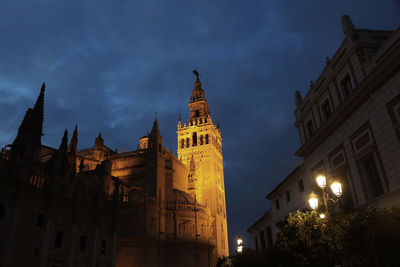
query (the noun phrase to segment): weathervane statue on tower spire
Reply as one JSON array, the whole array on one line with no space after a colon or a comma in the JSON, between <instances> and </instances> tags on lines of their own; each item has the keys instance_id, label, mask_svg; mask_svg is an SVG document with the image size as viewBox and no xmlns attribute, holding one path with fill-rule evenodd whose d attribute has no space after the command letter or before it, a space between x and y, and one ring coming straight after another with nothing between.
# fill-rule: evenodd
<instances>
[{"instance_id":1,"label":"weathervane statue on tower spire","mask_svg":"<svg viewBox=\"0 0 400 267\"><path fill-rule=\"evenodd\" d=\"M193 70L193 73L196 77L197 78L196 81L199 81L199 72L197 70L197 68Z\"/></svg>"}]
</instances>

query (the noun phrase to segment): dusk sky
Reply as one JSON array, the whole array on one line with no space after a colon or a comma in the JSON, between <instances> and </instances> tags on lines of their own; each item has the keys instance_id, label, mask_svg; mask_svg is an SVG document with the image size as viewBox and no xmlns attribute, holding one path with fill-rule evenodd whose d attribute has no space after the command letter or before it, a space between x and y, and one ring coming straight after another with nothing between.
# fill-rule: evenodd
<instances>
[{"instance_id":1,"label":"dusk sky","mask_svg":"<svg viewBox=\"0 0 400 267\"><path fill-rule=\"evenodd\" d=\"M232 247L234 238L240 235L248 238L246 231L270 206L264 197L293 170L298 160L293 154L299 146L299 138L294 123L294 92L299 89L305 96L311 80L316 80L325 65L327 55L331 57L344 39L340 19L343 14L349 14L357 28L395 30L400 24L400 0L321 1L245 0L181 1L162 0L134 1L73 0L63 1L2 0L0 6L0 138L1 147L12 142L27 108L33 106L42 82L46 83L44 135L41 143L58 148L65 127L71 132L78 124L80 149L93 146L95 137L101 132L107 147L129 150L136 149L139 138L151 130L156 112L165 146L176 151L177 145L176 128L180 112L185 120L189 114L187 106L195 78L191 71L197 67L210 106L213 122L219 121L222 133L229 241Z\"/></svg>"}]
</instances>

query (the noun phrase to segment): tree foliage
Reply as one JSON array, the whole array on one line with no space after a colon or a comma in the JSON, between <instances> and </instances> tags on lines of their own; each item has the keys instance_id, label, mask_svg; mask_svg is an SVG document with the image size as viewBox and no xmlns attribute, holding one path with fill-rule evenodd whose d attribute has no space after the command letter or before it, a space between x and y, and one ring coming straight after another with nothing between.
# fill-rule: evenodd
<instances>
[{"instance_id":1,"label":"tree foliage","mask_svg":"<svg viewBox=\"0 0 400 267\"><path fill-rule=\"evenodd\" d=\"M221 260L219 267L237 267L300 266L332 266L337 265L353 267L359 267L380 266L385 267L400 266L400 208L387 208L383 209L367 208L362 210L344 213L339 212L332 215L327 219L321 219L315 211L298 212L288 215L286 219L277 225L279 232L277 240L273 247L262 252L247 250L243 253Z\"/></svg>"}]
</instances>

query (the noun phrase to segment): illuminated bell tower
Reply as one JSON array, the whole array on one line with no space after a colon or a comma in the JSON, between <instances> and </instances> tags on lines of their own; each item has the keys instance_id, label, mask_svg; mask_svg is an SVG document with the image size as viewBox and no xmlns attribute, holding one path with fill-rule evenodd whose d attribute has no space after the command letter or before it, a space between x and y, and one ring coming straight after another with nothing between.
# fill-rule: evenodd
<instances>
[{"instance_id":1,"label":"illuminated bell tower","mask_svg":"<svg viewBox=\"0 0 400 267\"><path fill-rule=\"evenodd\" d=\"M195 194L198 202L208 208L211 212L213 219L213 237L216 248L215 252L217 257L228 256L229 252L228 243L225 193L221 139L221 133L218 127L212 122L209 108L202 85L200 81L198 72L195 70L196 79L188 107L190 111L190 117L184 124L179 119L177 132L178 142L178 157L189 169L189 177L192 172L195 165L196 186L189 186L188 193ZM194 180L189 180L189 185L193 185Z\"/></svg>"}]
</instances>

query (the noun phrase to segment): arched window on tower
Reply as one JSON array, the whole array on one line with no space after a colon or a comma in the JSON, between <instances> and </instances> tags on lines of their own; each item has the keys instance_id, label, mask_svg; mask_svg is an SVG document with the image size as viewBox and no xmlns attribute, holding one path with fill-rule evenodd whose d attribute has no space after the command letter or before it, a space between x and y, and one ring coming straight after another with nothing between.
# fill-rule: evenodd
<instances>
[{"instance_id":1,"label":"arched window on tower","mask_svg":"<svg viewBox=\"0 0 400 267\"><path fill-rule=\"evenodd\" d=\"M193 146L197 146L197 134L195 131L193 134L193 138L192 142Z\"/></svg>"},{"instance_id":2,"label":"arched window on tower","mask_svg":"<svg viewBox=\"0 0 400 267\"><path fill-rule=\"evenodd\" d=\"M184 139L182 137L181 142L181 147L183 150L184 146Z\"/></svg>"},{"instance_id":3,"label":"arched window on tower","mask_svg":"<svg viewBox=\"0 0 400 267\"><path fill-rule=\"evenodd\" d=\"M201 135L200 138L200 145L203 145L203 135Z\"/></svg>"},{"instance_id":4,"label":"arched window on tower","mask_svg":"<svg viewBox=\"0 0 400 267\"><path fill-rule=\"evenodd\" d=\"M195 117L200 117L200 113L199 110L195 110Z\"/></svg>"},{"instance_id":5,"label":"arched window on tower","mask_svg":"<svg viewBox=\"0 0 400 267\"><path fill-rule=\"evenodd\" d=\"M186 147L188 148L190 145L190 140L188 137L186 140Z\"/></svg>"},{"instance_id":6,"label":"arched window on tower","mask_svg":"<svg viewBox=\"0 0 400 267\"><path fill-rule=\"evenodd\" d=\"M207 133L205 136L205 144L209 144L209 136Z\"/></svg>"}]
</instances>

